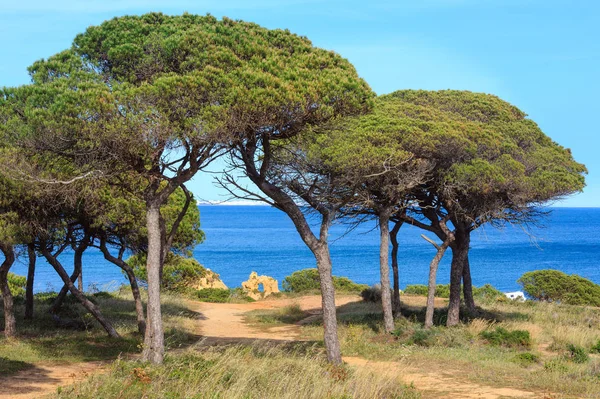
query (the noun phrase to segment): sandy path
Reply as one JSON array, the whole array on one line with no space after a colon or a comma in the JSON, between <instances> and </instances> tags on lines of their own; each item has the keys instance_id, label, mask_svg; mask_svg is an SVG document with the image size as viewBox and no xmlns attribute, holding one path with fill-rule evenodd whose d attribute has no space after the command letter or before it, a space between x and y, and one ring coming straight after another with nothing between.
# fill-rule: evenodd
<instances>
[{"instance_id":1,"label":"sandy path","mask_svg":"<svg viewBox=\"0 0 600 399\"><path fill-rule=\"evenodd\" d=\"M63 364L39 364L30 369L22 371L12 375L0 378L0 399L35 399L55 392L59 386L69 385L84 379L92 373L100 372L109 362L87 362L85 363Z\"/></svg>"},{"instance_id":2,"label":"sandy path","mask_svg":"<svg viewBox=\"0 0 600 399\"><path fill-rule=\"evenodd\" d=\"M268 329L252 327L245 322L245 313L254 310L277 309L292 304L299 304L303 310L314 316L321 314L321 298L317 296L305 296L305 297L268 300L239 304L226 304L195 302L188 303L191 309L201 314L199 325L200 329L199 333L207 343L224 342L242 342L256 340L283 341L294 341L301 340L300 335L301 331L299 325L290 325L274 327ZM356 295L342 296L336 299L337 307L357 300Z\"/></svg>"}]
</instances>

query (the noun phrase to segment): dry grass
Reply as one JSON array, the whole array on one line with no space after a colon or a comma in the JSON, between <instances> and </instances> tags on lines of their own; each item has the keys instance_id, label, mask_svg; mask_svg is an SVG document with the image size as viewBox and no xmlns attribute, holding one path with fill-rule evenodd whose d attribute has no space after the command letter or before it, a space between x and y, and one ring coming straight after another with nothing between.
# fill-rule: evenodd
<instances>
[{"instance_id":1,"label":"dry grass","mask_svg":"<svg viewBox=\"0 0 600 399\"><path fill-rule=\"evenodd\" d=\"M589 362L582 364L576 364L568 358L566 348L568 344L575 344L588 350L600 340L600 309L541 303L493 303L482 306L481 315L454 328L438 326L426 332L419 320L422 309L415 298L411 298L406 318L396 321L397 330L394 337L383 333L380 308L372 304L356 303L343 306L339 316L340 323L339 330L343 353L348 356L360 356L374 361L383 360L401 361L418 369L447 373L449 369L460 379L480 384L523 389L542 393L551 393L550 397L600 397L600 356L592 355ZM481 332L495 329L500 326L508 330L526 330L531 334L532 344L530 349L515 349L491 346L480 337ZM322 333L321 326L315 324L302 329L308 339L319 339ZM540 361L524 362L522 353L530 352Z\"/></svg>"},{"instance_id":2,"label":"dry grass","mask_svg":"<svg viewBox=\"0 0 600 399\"><path fill-rule=\"evenodd\" d=\"M131 362L116 362L108 374L93 377L82 383L65 389L55 397L60 398L82 398L115 397L124 398L229 398L233 399L268 398L319 398L416 398L420 396L412 389L408 388L392 373L372 372L365 368L355 369L344 367L333 367L324 362L323 356L312 348L297 350L280 347L237 346L226 348L201 348L174 355L169 355L163 366L150 366L146 364Z\"/></svg>"}]
</instances>

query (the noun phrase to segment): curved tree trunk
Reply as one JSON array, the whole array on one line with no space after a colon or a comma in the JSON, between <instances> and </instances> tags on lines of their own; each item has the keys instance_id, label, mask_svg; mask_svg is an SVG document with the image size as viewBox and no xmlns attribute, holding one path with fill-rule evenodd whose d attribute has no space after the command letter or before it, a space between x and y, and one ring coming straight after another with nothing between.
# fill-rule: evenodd
<instances>
[{"instance_id":1,"label":"curved tree trunk","mask_svg":"<svg viewBox=\"0 0 600 399\"><path fill-rule=\"evenodd\" d=\"M382 302L384 325L385 331L389 333L393 331L394 327L394 320L392 308L392 303L390 282L389 263L389 220L391 212L387 210L382 210L379 215L380 241L380 252L379 256L380 260L381 297Z\"/></svg>"},{"instance_id":2,"label":"curved tree trunk","mask_svg":"<svg viewBox=\"0 0 600 399\"><path fill-rule=\"evenodd\" d=\"M146 323L143 305L139 288L133 269L120 257L122 256L116 257L111 255L104 241L101 241L100 245L100 249L103 254L105 259L121 268L126 274L129 280L132 293L135 305L138 328L139 332L144 335L146 328Z\"/></svg>"},{"instance_id":3,"label":"curved tree trunk","mask_svg":"<svg viewBox=\"0 0 600 399\"><path fill-rule=\"evenodd\" d=\"M428 239L427 240L435 246L437 250L436 254L432 260L430 264L429 278L428 283L428 292L426 309L425 322L425 328L430 328L433 326L434 306L435 295L436 285L436 279L438 267L440 262L443 257L446 250L450 244L452 240L448 239L443 242L441 246L438 245Z\"/></svg>"},{"instance_id":4,"label":"curved tree trunk","mask_svg":"<svg viewBox=\"0 0 600 399\"><path fill-rule=\"evenodd\" d=\"M393 314L395 318L399 317L401 314L401 307L400 296L399 279L398 256L398 252L399 246L397 238L398 233L404 221L396 221L393 228L390 231L390 239L392 246L391 256L391 260L393 276L393 285L392 306Z\"/></svg>"},{"instance_id":5,"label":"curved tree trunk","mask_svg":"<svg viewBox=\"0 0 600 399\"><path fill-rule=\"evenodd\" d=\"M70 280L74 285L75 281L79 281L82 271L82 258L83 254L89 246L89 237L86 235L78 247L74 250L74 269L73 273L70 277ZM50 313L57 313L62 305L66 296L69 291L69 287L65 283L49 310ZM81 287L78 283L78 291L83 292Z\"/></svg>"},{"instance_id":6,"label":"curved tree trunk","mask_svg":"<svg viewBox=\"0 0 600 399\"><path fill-rule=\"evenodd\" d=\"M4 335L8 338L16 336L16 319L14 314L13 301L13 297L8 284L8 274L10 269L14 263L15 259L14 248L10 245L4 243L0 243L0 250L3 254L5 258L3 262L0 266L0 290L3 299L4 321Z\"/></svg>"},{"instance_id":7,"label":"curved tree trunk","mask_svg":"<svg viewBox=\"0 0 600 399\"><path fill-rule=\"evenodd\" d=\"M149 203L147 207L148 252L147 259L148 290L147 315L147 320L145 337L144 342L144 348L142 356L144 360L156 364L162 364L164 357L164 335L162 321L160 291L160 282L162 251L162 240L160 206L158 203Z\"/></svg>"},{"instance_id":8,"label":"curved tree trunk","mask_svg":"<svg viewBox=\"0 0 600 399\"><path fill-rule=\"evenodd\" d=\"M463 281L463 295L466 307L471 314L474 314L476 311L476 306L474 301L472 283L468 253L467 252L463 269L463 273L462 277Z\"/></svg>"},{"instance_id":9,"label":"curved tree trunk","mask_svg":"<svg viewBox=\"0 0 600 399\"><path fill-rule=\"evenodd\" d=\"M34 309L34 296L33 292L34 282L36 263L36 255L34 246L31 242L27 247L28 251L28 270L26 286L25 299L25 311L24 318L28 320L33 319Z\"/></svg>"},{"instance_id":10,"label":"curved tree trunk","mask_svg":"<svg viewBox=\"0 0 600 399\"><path fill-rule=\"evenodd\" d=\"M47 261L51 264L75 298L88 310L107 332L110 337L118 338L119 335L112 325L101 313L97 306L87 299L82 292L77 289L60 262L46 249L42 249L41 253Z\"/></svg>"},{"instance_id":11,"label":"curved tree trunk","mask_svg":"<svg viewBox=\"0 0 600 399\"><path fill-rule=\"evenodd\" d=\"M455 245L452 246L452 257L450 281L450 295L448 311L447 326L453 326L458 325L460 318L460 305L461 283L465 261L468 255L469 243L469 235L461 231L457 227L455 234Z\"/></svg>"},{"instance_id":12,"label":"curved tree trunk","mask_svg":"<svg viewBox=\"0 0 600 399\"><path fill-rule=\"evenodd\" d=\"M80 269L79 274L77 277L77 286L79 290L83 292L83 284L82 273L82 269Z\"/></svg>"}]
</instances>

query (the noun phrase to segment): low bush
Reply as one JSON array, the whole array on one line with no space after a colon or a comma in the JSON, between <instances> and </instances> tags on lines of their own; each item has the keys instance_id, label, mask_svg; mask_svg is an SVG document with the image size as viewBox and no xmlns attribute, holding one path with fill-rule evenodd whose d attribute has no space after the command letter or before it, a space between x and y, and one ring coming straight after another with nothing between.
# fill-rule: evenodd
<instances>
[{"instance_id":1,"label":"low bush","mask_svg":"<svg viewBox=\"0 0 600 399\"><path fill-rule=\"evenodd\" d=\"M581 364L585 363L589 360L589 356L583 347L573 344L568 344L567 347L568 355L568 359L575 363Z\"/></svg>"},{"instance_id":2,"label":"low bush","mask_svg":"<svg viewBox=\"0 0 600 399\"><path fill-rule=\"evenodd\" d=\"M598 340L598 342L590 348L590 353L593 353L600 354L600 340Z\"/></svg>"},{"instance_id":3,"label":"low bush","mask_svg":"<svg viewBox=\"0 0 600 399\"><path fill-rule=\"evenodd\" d=\"M283 291L288 292L302 293L318 291L320 290L320 282L318 270L313 268L311 269L305 269L297 271L286 277L282 282L282 287ZM368 285L356 283L346 277L333 276L334 287L337 292L346 293L359 293L368 288Z\"/></svg>"},{"instance_id":4,"label":"low bush","mask_svg":"<svg viewBox=\"0 0 600 399\"><path fill-rule=\"evenodd\" d=\"M542 301L555 302L574 305L600 306L600 285L596 284L589 280L577 275L568 275L557 270L540 270L526 273L516 281L522 285L523 289L528 296L534 299Z\"/></svg>"},{"instance_id":5,"label":"low bush","mask_svg":"<svg viewBox=\"0 0 600 399\"><path fill-rule=\"evenodd\" d=\"M524 352L516 355L513 359L514 362L522 365L526 366L537 363L540 361L539 356L529 352Z\"/></svg>"},{"instance_id":6,"label":"low bush","mask_svg":"<svg viewBox=\"0 0 600 399\"><path fill-rule=\"evenodd\" d=\"M161 284L166 291L184 293L198 286L201 278L205 277L211 272L202 266L197 260L179 255L169 253L164 264L163 273ZM140 282L147 283L146 254L138 254L129 258L127 262L134 270L135 275Z\"/></svg>"},{"instance_id":7,"label":"low bush","mask_svg":"<svg viewBox=\"0 0 600 399\"><path fill-rule=\"evenodd\" d=\"M544 365L544 369L549 372L553 372L566 373L569 369L567 365L564 360L563 360L559 358L557 359L553 359L545 362Z\"/></svg>"},{"instance_id":8,"label":"low bush","mask_svg":"<svg viewBox=\"0 0 600 399\"><path fill-rule=\"evenodd\" d=\"M203 302L221 303L236 302L254 302L254 299L248 297L244 291L240 288L231 289L209 288L203 288L205 289L196 290L196 298Z\"/></svg>"},{"instance_id":9,"label":"low bush","mask_svg":"<svg viewBox=\"0 0 600 399\"><path fill-rule=\"evenodd\" d=\"M201 301L206 302L221 303L225 303L230 301L231 294L230 290L226 289L210 288L206 288L197 291L197 298Z\"/></svg>"},{"instance_id":10,"label":"low bush","mask_svg":"<svg viewBox=\"0 0 600 399\"><path fill-rule=\"evenodd\" d=\"M487 300L498 299L499 297L504 298L504 294L491 285L486 283L483 287L473 287L473 296L478 299ZM428 289L427 285L417 284L415 285L408 285L404 291L404 293L409 295L424 296L428 296ZM450 284L437 284L435 291L435 296L439 298L449 298L450 294ZM462 296L462 288L461 286L461 298Z\"/></svg>"},{"instance_id":11,"label":"low bush","mask_svg":"<svg viewBox=\"0 0 600 399\"><path fill-rule=\"evenodd\" d=\"M490 331L481 331L480 336L493 346L502 346L512 348L518 348L522 347L527 348L531 346L531 338L529 332L525 330L516 330L510 331L502 327L498 327L494 330Z\"/></svg>"}]
</instances>

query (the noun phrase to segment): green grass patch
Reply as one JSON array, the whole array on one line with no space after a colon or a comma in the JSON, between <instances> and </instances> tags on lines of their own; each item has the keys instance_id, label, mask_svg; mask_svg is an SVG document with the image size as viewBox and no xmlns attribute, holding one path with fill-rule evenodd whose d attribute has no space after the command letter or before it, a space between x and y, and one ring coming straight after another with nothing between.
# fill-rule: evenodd
<instances>
[{"instance_id":1,"label":"green grass patch","mask_svg":"<svg viewBox=\"0 0 600 399\"><path fill-rule=\"evenodd\" d=\"M281 324L293 324L309 316L308 312L303 311L298 304L292 304L281 308L270 310L257 310L245 313L246 321L253 324L257 324L269 326Z\"/></svg>"},{"instance_id":2,"label":"green grass patch","mask_svg":"<svg viewBox=\"0 0 600 399\"><path fill-rule=\"evenodd\" d=\"M496 346L502 346L510 348L529 348L531 345L531 341L530 332L523 330L518 330L510 331L502 327L498 327L494 330L481 332L480 336L490 344Z\"/></svg>"}]
</instances>

